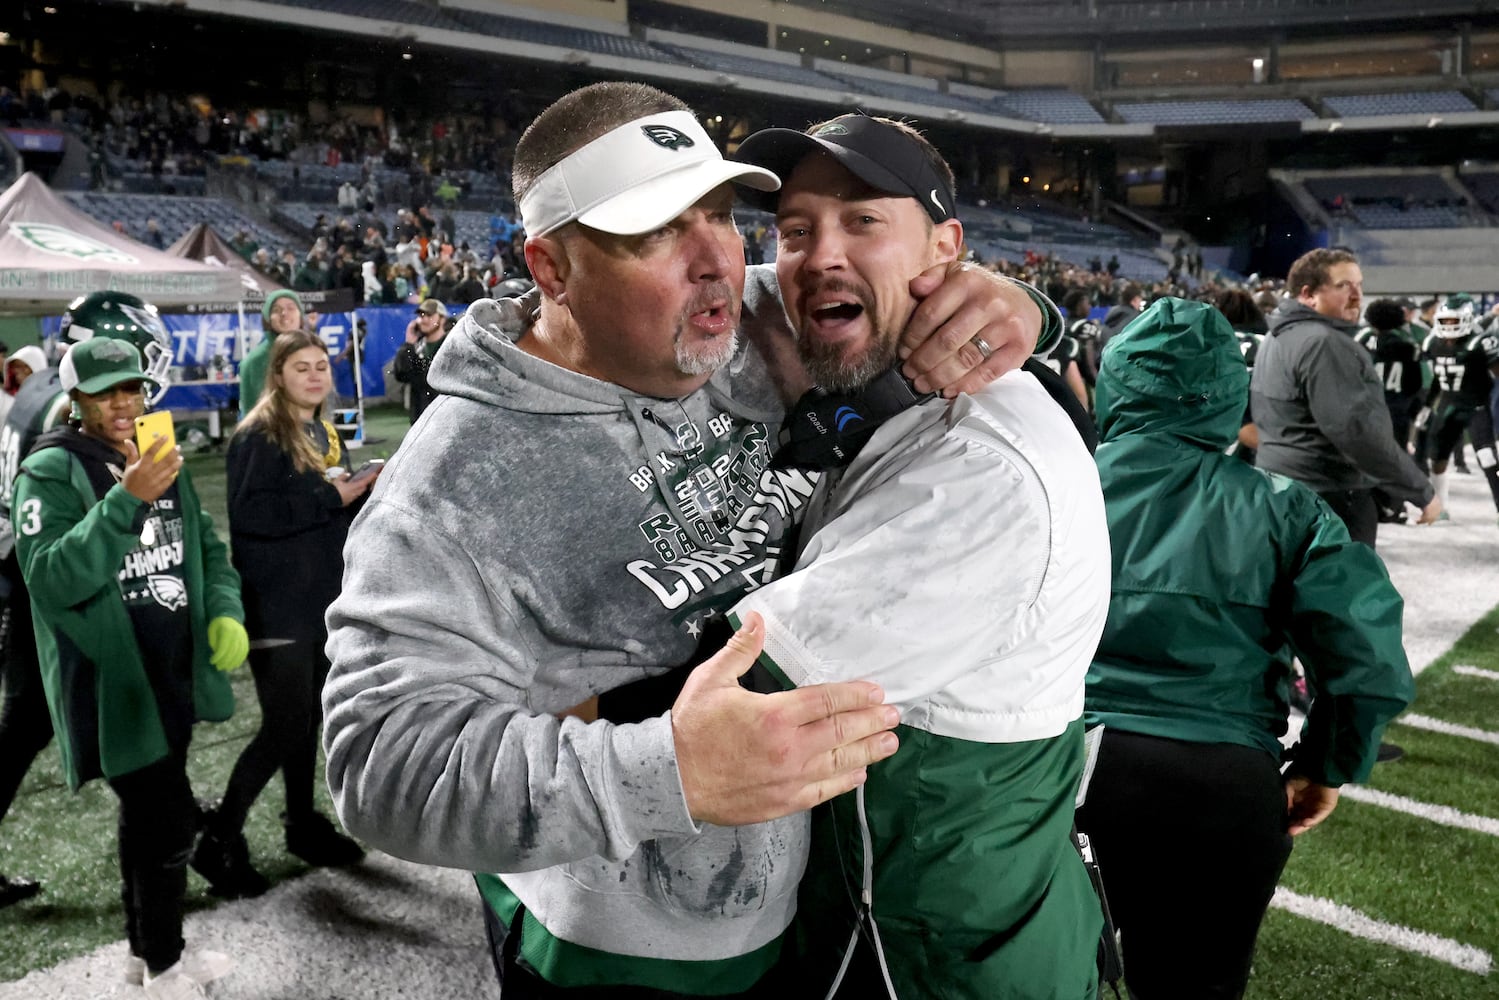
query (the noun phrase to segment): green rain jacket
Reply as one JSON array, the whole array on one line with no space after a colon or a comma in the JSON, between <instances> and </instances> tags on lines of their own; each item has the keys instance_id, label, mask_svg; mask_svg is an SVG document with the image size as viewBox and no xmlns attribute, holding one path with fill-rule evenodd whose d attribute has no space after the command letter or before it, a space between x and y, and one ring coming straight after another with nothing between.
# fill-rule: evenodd
<instances>
[{"instance_id":1,"label":"green rain jacket","mask_svg":"<svg viewBox=\"0 0 1499 1000\"><path fill-rule=\"evenodd\" d=\"M1295 757L1294 771L1330 787L1368 778L1385 724L1410 703L1415 689L1402 644L1402 601L1373 549L1352 541L1342 522L1314 492L1284 477L1253 468L1223 453L1241 426L1249 378L1232 330L1215 308L1170 297L1158 302L1109 342L1102 356L1095 401L1101 441L1096 453L1113 547L1113 585L1107 624L1087 680L1087 721L1142 734L1198 743L1227 743L1259 748L1280 759L1292 655L1300 657L1315 696Z\"/></svg>"},{"instance_id":2,"label":"green rain jacket","mask_svg":"<svg viewBox=\"0 0 1499 1000\"><path fill-rule=\"evenodd\" d=\"M64 447L53 446L35 452L22 464L12 507L19 561L30 592L42 676L69 786L75 790L90 779L128 774L166 756L169 748L157 705L116 578L125 557L138 542L149 507L117 484L98 500L81 461ZM243 621L238 579L184 468L176 482L184 533L184 570L194 649L194 709L198 720L221 721L231 716L235 704L229 680L211 665L206 623L221 616Z\"/></svg>"},{"instance_id":3,"label":"green rain jacket","mask_svg":"<svg viewBox=\"0 0 1499 1000\"><path fill-rule=\"evenodd\" d=\"M262 341L243 356L238 369L239 401L239 415L242 420L254 406L264 391L265 380L269 363L273 338L268 332Z\"/></svg>"}]
</instances>

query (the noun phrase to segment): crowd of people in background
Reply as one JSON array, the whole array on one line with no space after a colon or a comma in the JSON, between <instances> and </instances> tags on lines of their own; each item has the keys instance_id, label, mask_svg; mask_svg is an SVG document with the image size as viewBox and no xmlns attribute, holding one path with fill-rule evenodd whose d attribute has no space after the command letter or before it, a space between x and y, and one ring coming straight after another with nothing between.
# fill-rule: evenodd
<instances>
[{"instance_id":1,"label":"crowd of people in background","mask_svg":"<svg viewBox=\"0 0 1499 1000\"><path fill-rule=\"evenodd\" d=\"M0 87L0 121L14 127L25 121L70 125L88 137L102 161L106 157L146 163L153 175L163 177L202 174L213 160L225 156L288 161L300 165L353 163L410 172L410 189L388 193L399 201L437 191L448 172L482 171L501 175L507 173L517 120L524 121L525 106L486 119L475 116L449 116L426 121L402 120L382 113L374 120L360 120L346 112L316 121L306 114L248 108L218 108L184 95L152 91L118 95L104 102L89 92L72 93L54 84L42 90ZM104 187L102 171L95 179Z\"/></svg>"}]
</instances>

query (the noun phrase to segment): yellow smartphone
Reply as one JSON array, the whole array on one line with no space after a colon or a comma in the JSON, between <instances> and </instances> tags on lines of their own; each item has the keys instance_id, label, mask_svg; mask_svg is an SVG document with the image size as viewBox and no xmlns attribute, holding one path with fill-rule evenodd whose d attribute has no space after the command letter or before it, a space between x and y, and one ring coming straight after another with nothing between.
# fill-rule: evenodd
<instances>
[{"instance_id":1,"label":"yellow smartphone","mask_svg":"<svg viewBox=\"0 0 1499 1000\"><path fill-rule=\"evenodd\" d=\"M176 447L175 431L172 415L168 409L145 414L135 420L136 443L139 451L143 456L157 438L165 438L168 444L158 455L156 461L160 461Z\"/></svg>"}]
</instances>

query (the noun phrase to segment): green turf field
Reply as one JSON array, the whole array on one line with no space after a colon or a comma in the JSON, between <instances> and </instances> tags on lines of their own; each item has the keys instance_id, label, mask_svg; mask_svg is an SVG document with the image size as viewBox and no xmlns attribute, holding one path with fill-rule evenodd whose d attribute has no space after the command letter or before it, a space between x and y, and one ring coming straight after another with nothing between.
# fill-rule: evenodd
<instances>
[{"instance_id":1,"label":"green turf field","mask_svg":"<svg viewBox=\"0 0 1499 1000\"><path fill-rule=\"evenodd\" d=\"M1400 762L1377 765L1368 787L1488 820L1489 832L1455 828L1364 802L1343 801L1324 826L1300 837L1280 885L1299 894L1329 899L1383 923L1433 935L1493 955L1499 952L1499 882L1494 875L1499 855L1499 745L1423 730L1396 723L1387 734L1408 752ZM1499 970L1483 976L1425 956L1369 940L1272 908L1261 933L1249 996L1309 1000L1339 998L1412 998L1416 1000L1470 1000L1499 996ZM1499 680L1455 674L1453 666L1464 665L1499 673L1498 609L1475 624L1449 652L1420 675L1414 712L1482 730L1499 730Z\"/></svg>"},{"instance_id":2,"label":"green turf field","mask_svg":"<svg viewBox=\"0 0 1499 1000\"><path fill-rule=\"evenodd\" d=\"M1499 948L1499 817L1499 745L1466 736L1444 734L1397 723L1388 734L1408 751L1404 760L1378 766L1367 789L1458 812L1471 829L1438 824L1428 815L1410 815L1376 804L1345 799L1325 825L1299 838L1281 886L1299 897L1341 907L1332 925L1272 907L1263 929L1248 996L1270 1000L1479 1000L1499 997L1499 970L1483 974L1458 967L1483 968ZM0 872L26 873L43 879L47 890L35 901L0 911L0 983L122 939L113 829L115 801L100 782L73 796L61 785L55 751L48 750L34 767L0 833ZM1418 696L1412 712L1480 731L1499 731L1499 679L1456 672L1459 665L1499 674L1498 609L1482 619L1418 678ZM259 722L253 687L247 671L233 678L241 709L229 723L200 727L194 745L193 780L201 795L214 796L221 790L235 757ZM246 832L257 863L274 881L294 880L307 869L282 851L278 818L282 792L277 778L251 812ZM353 460L390 455L406 428L405 414L396 408L373 411L366 432L371 442ZM200 494L223 527L222 456L204 453L190 459ZM197 875L190 876L189 907L216 906ZM1170 891L1171 872L1162 872L1162 891ZM1165 819L1160 835L1176 833Z\"/></svg>"}]
</instances>

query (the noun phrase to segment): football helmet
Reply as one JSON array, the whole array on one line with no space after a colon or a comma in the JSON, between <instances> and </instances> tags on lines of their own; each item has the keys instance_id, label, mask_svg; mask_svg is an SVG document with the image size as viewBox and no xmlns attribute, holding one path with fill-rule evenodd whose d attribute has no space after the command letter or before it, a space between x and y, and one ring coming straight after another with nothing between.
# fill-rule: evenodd
<instances>
[{"instance_id":1,"label":"football helmet","mask_svg":"<svg viewBox=\"0 0 1499 1000\"><path fill-rule=\"evenodd\" d=\"M1475 330L1475 307L1472 299L1465 295L1456 295L1448 298L1435 312L1433 320L1433 332L1445 339L1464 339Z\"/></svg>"},{"instance_id":2,"label":"football helmet","mask_svg":"<svg viewBox=\"0 0 1499 1000\"><path fill-rule=\"evenodd\" d=\"M115 291L99 291L74 299L62 317L57 354L65 347L94 338L125 339L141 352L143 372L155 382L157 388L147 399L152 405L161 400L170 384L170 368L174 359L172 340L155 306L131 294Z\"/></svg>"}]
</instances>

